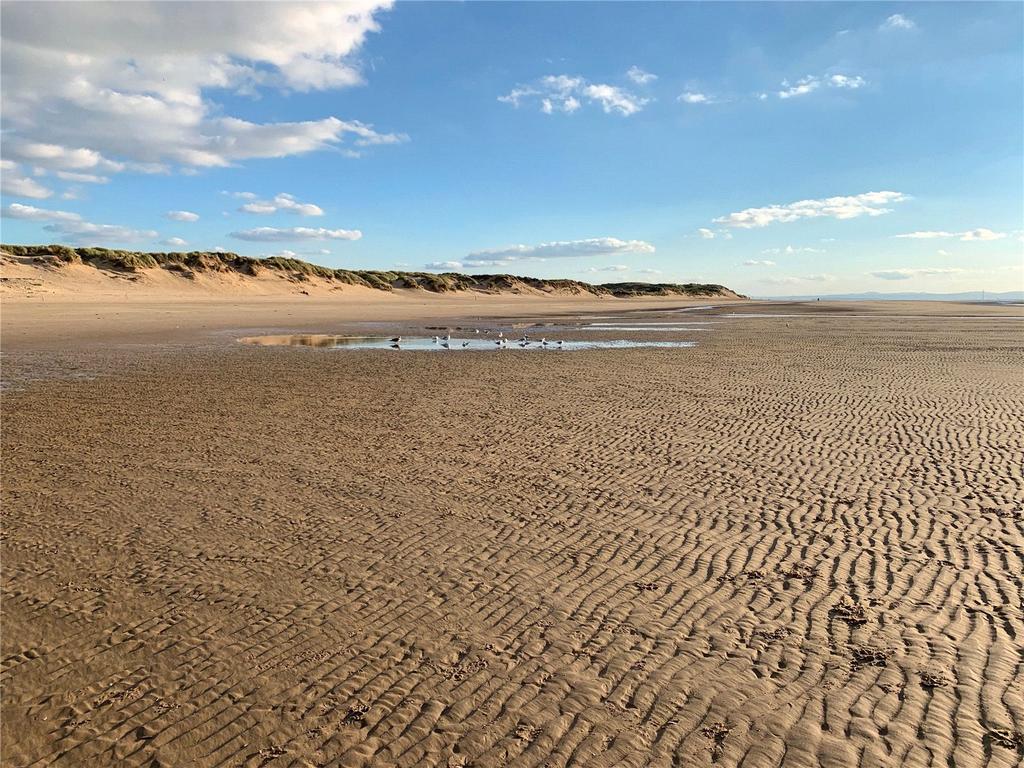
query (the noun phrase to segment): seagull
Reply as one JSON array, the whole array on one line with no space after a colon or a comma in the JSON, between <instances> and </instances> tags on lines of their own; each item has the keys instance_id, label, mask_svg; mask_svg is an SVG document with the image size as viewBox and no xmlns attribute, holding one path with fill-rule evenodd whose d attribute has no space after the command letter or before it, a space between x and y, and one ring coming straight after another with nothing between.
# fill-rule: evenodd
<instances>
[{"instance_id":1,"label":"seagull","mask_svg":"<svg viewBox=\"0 0 1024 768\"><path fill-rule=\"evenodd\" d=\"M478 329L474 329L474 333L477 334L481 333L480 332L480 330Z\"/></svg>"},{"instance_id":2,"label":"seagull","mask_svg":"<svg viewBox=\"0 0 1024 768\"><path fill-rule=\"evenodd\" d=\"M395 344L399 344L402 340L402 336L397 336L392 338L391 337L390 341Z\"/></svg>"},{"instance_id":3,"label":"seagull","mask_svg":"<svg viewBox=\"0 0 1024 768\"><path fill-rule=\"evenodd\" d=\"M501 338L503 337L503 332L501 331L498 332L498 337Z\"/></svg>"},{"instance_id":4,"label":"seagull","mask_svg":"<svg viewBox=\"0 0 1024 768\"><path fill-rule=\"evenodd\" d=\"M439 341L439 336L435 335L434 337L433 335L433 343L438 343Z\"/></svg>"},{"instance_id":5,"label":"seagull","mask_svg":"<svg viewBox=\"0 0 1024 768\"><path fill-rule=\"evenodd\" d=\"M546 338L542 337L540 341L540 344L543 346L547 346L548 342L547 342Z\"/></svg>"},{"instance_id":6,"label":"seagull","mask_svg":"<svg viewBox=\"0 0 1024 768\"><path fill-rule=\"evenodd\" d=\"M557 340L559 341L555 342L558 347L562 347L563 343L563 341L561 340Z\"/></svg>"},{"instance_id":7,"label":"seagull","mask_svg":"<svg viewBox=\"0 0 1024 768\"><path fill-rule=\"evenodd\" d=\"M450 345L447 341L441 344L446 349L450 349Z\"/></svg>"},{"instance_id":8,"label":"seagull","mask_svg":"<svg viewBox=\"0 0 1024 768\"><path fill-rule=\"evenodd\" d=\"M527 341L521 341L519 344L520 347L524 348L530 345L529 344Z\"/></svg>"},{"instance_id":9,"label":"seagull","mask_svg":"<svg viewBox=\"0 0 1024 768\"><path fill-rule=\"evenodd\" d=\"M451 335L449 332L444 338L445 341L447 342L451 340Z\"/></svg>"},{"instance_id":10,"label":"seagull","mask_svg":"<svg viewBox=\"0 0 1024 768\"><path fill-rule=\"evenodd\" d=\"M462 347L464 348L469 346L470 342L469 341L465 341L463 342L462 343Z\"/></svg>"}]
</instances>

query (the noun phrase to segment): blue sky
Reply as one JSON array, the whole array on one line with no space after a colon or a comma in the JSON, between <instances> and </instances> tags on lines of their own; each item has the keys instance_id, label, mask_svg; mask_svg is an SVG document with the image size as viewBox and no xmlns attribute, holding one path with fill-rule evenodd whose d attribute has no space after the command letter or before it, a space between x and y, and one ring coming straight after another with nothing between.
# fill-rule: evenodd
<instances>
[{"instance_id":1,"label":"blue sky","mask_svg":"<svg viewBox=\"0 0 1024 768\"><path fill-rule=\"evenodd\" d=\"M3 241L61 242L147 250L225 249L252 255L288 253L329 266L507 272L591 280L714 281L754 295L881 290L1011 290L1024 288L1024 5L1017 3L673 3L413 3L390 6L370 1L343 4L3 4Z\"/></svg>"}]
</instances>

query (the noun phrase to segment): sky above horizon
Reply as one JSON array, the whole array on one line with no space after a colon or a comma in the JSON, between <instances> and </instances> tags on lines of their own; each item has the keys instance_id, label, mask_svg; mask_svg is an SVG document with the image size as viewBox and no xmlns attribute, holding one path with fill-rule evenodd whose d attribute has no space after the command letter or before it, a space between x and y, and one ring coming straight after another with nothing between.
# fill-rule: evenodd
<instances>
[{"instance_id":1,"label":"sky above horizon","mask_svg":"<svg viewBox=\"0 0 1024 768\"><path fill-rule=\"evenodd\" d=\"M2 3L2 240L9 243L61 243L141 250L227 250L254 256L287 255L334 267L526 274L592 281L717 282L753 296L881 291L1024 290L1024 3L382 3Z\"/></svg>"}]
</instances>

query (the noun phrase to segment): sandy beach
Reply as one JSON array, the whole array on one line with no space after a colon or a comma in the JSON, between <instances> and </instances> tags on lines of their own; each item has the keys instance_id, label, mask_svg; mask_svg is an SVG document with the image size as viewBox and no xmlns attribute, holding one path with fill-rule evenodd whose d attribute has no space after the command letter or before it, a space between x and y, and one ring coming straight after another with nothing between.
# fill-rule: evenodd
<instances>
[{"instance_id":1,"label":"sandy beach","mask_svg":"<svg viewBox=\"0 0 1024 768\"><path fill-rule=\"evenodd\" d=\"M1022 325L1020 308L925 303L735 304L680 313L685 301L378 296L361 301L95 302L8 300L4 306L3 747L6 765L251 766L1016 766L1024 754L1024 530ZM558 328L596 315L618 319L628 323L700 321L703 331L589 331L590 337L694 338L696 348L517 353L358 352L236 343L253 332L350 332L365 321L381 332L425 333L428 327Z\"/></svg>"}]
</instances>

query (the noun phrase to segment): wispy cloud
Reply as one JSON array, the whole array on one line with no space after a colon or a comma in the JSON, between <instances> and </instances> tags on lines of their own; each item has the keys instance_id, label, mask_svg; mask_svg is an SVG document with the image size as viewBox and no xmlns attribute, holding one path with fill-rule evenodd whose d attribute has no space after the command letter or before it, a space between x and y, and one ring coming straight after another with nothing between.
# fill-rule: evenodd
<instances>
[{"instance_id":1,"label":"wispy cloud","mask_svg":"<svg viewBox=\"0 0 1024 768\"><path fill-rule=\"evenodd\" d=\"M199 220L200 216L194 212L183 210L173 210L163 214L167 219L180 222L194 222Z\"/></svg>"},{"instance_id":2,"label":"wispy cloud","mask_svg":"<svg viewBox=\"0 0 1024 768\"><path fill-rule=\"evenodd\" d=\"M808 247L795 247L791 245L783 247L776 247L765 249L761 253L778 255L779 254L794 255L803 253L820 254L827 252L825 250Z\"/></svg>"},{"instance_id":3,"label":"wispy cloud","mask_svg":"<svg viewBox=\"0 0 1024 768\"><path fill-rule=\"evenodd\" d=\"M97 224L84 220L80 214L65 211L39 208L32 206L14 203L2 208L1 217L39 222L48 222L42 227L45 231L55 234L77 244L84 244L106 242L131 242L156 238L157 231L135 229L119 225Z\"/></svg>"},{"instance_id":4,"label":"wispy cloud","mask_svg":"<svg viewBox=\"0 0 1024 768\"><path fill-rule=\"evenodd\" d=\"M677 97L678 101L689 104L709 104L713 102L710 97L703 93L694 91L687 91Z\"/></svg>"},{"instance_id":5,"label":"wispy cloud","mask_svg":"<svg viewBox=\"0 0 1024 768\"><path fill-rule=\"evenodd\" d=\"M775 266L776 262L769 260L763 260L751 259L743 262L742 265L745 266Z\"/></svg>"},{"instance_id":6,"label":"wispy cloud","mask_svg":"<svg viewBox=\"0 0 1024 768\"><path fill-rule=\"evenodd\" d=\"M187 241L179 237L171 237L162 241L163 244L174 247L183 247L187 245Z\"/></svg>"},{"instance_id":7,"label":"wispy cloud","mask_svg":"<svg viewBox=\"0 0 1024 768\"><path fill-rule=\"evenodd\" d=\"M248 198L252 201L242 205L238 210L247 213L263 215L272 214L281 211L304 216L321 216L325 212L318 206L311 203L301 203L292 195L285 193L280 193L270 200L255 200Z\"/></svg>"},{"instance_id":8,"label":"wispy cloud","mask_svg":"<svg viewBox=\"0 0 1024 768\"><path fill-rule=\"evenodd\" d=\"M958 268L944 268L934 267L932 268L904 268L874 271L868 273L869 275L880 279L889 280L906 280L921 277L926 277L963 274L966 270Z\"/></svg>"},{"instance_id":9,"label":"wispy cloud","mask_svg":"<svg viewBox=\"0 0 1024 768\"><path fill-rule=\"evenodd\" d=\"M466 261L489 260L515 261L528 260L539 260L551 258L590 257L632 253L655 253L655 247L650 243L640 240L623 240L612 237L602 237L577 240L548 242L537 245L514 245L496 249L483 250L470 253Z\"/></svg>"},{"instance_id":10,"label":"wispy cloud","mask_svg":"<svg viewBox=\"0 0 1024 768\"><path fill-rule=\"evenodd\" d=\"M978 228L961 232L933 231L919 231L896 235L895 238L920 239L957 239L968 242L973 241L990 241L1002 239L1008 237L1006 233L997 232L984 228Z\"/></svg>"},{"instance_id":11,"label":"wispy cloud","mask_svg":"<svg viewBox=\"0 0 1024 768\"><path fill-rule=\"evenodd\" d=\"M297 227L286 228L264 227L260 227L252 229L239 231L230 233L230 237L253 242L282 242L316 240L346 240L350 241L359 240L362 236L361 230L355 230Z\"/></svg>"},{"instance_id":12,"label":"wispy cloud","mask_svg":"<svg viewBox=\"0 0 1024 768\"><path fill-rule=\"evenodd\" d=\"M658 79L658 76L652 73L646 71L635 65L627 71L626 75L630 80L638 85L646 85Z\"/></svg>"},{"instance_id":13,"label":"wispy cloud","mask_svg":"<svg viewBox=\"0 0 1024 768\"><path fill-rule=\"evenodd\" d=\"M611 265L587 268L584 272L592 274L607 272L622 272L629 271L630 267L627 265L618 265Z\"/></svg>"},{"instance_id":14,"label":"wispy cloud","mask_svg":"<svg viewBox=\"0 0 1024 768\"><path fill-rule=\"evenodd\" d=\"M624 116L630 116L642 110L649 100L620 87L601 83L591 83L579 76L561 75L548 75L530 85L518 86L507 94L498 97L499 101L517 108L528 103L539 103L540 111L546 114L564 113L571 114L580 109L584 101L599 105L605 113L614 113Z\"/></svg>"},{"instance_id":15,"label":"wispy cloud","mask_svg":"<svg viewBox=\"0 0 1024 768\"><path fill-rule=\"evenodd\" d=\"M764 227L777 223L787 223L802 219L826 217L843 220L865 216L876 216L891 213L892 209L884 206L907 200L908 196L899 192L881 191L864 193L856 195L804 200L782 205L772 205L755 208L750 208L713 219L713 222L730 227L743 229Z\"/></svg>"},{"instance_id":16,"label":"wispy cloud","mask_svg":"<svg viewBox=\"0 0 1024 768\"><path fill-rule=\"evenodd\" d=\"M781 99L789 99L809 94L824 86L831 88L854 90L864 87L867 83L865 79L858 75L848 75L838 73L821 77L813 75L808 75L799 79L794 84L787 80L782 81L782 90L777 91L777 96Z\"/></svg>"},{"instance_id":17,"label":"wispy cloud","mask_svg":"<svg viewBox=\"0 0 1024 768\"><path fill-rule=\"evenodd\" d=\"M897 13L889 16L880 26L880 30L908 30L913 29L917 26L912 20L901 14Z\"/></svg>"}]
</instances>

